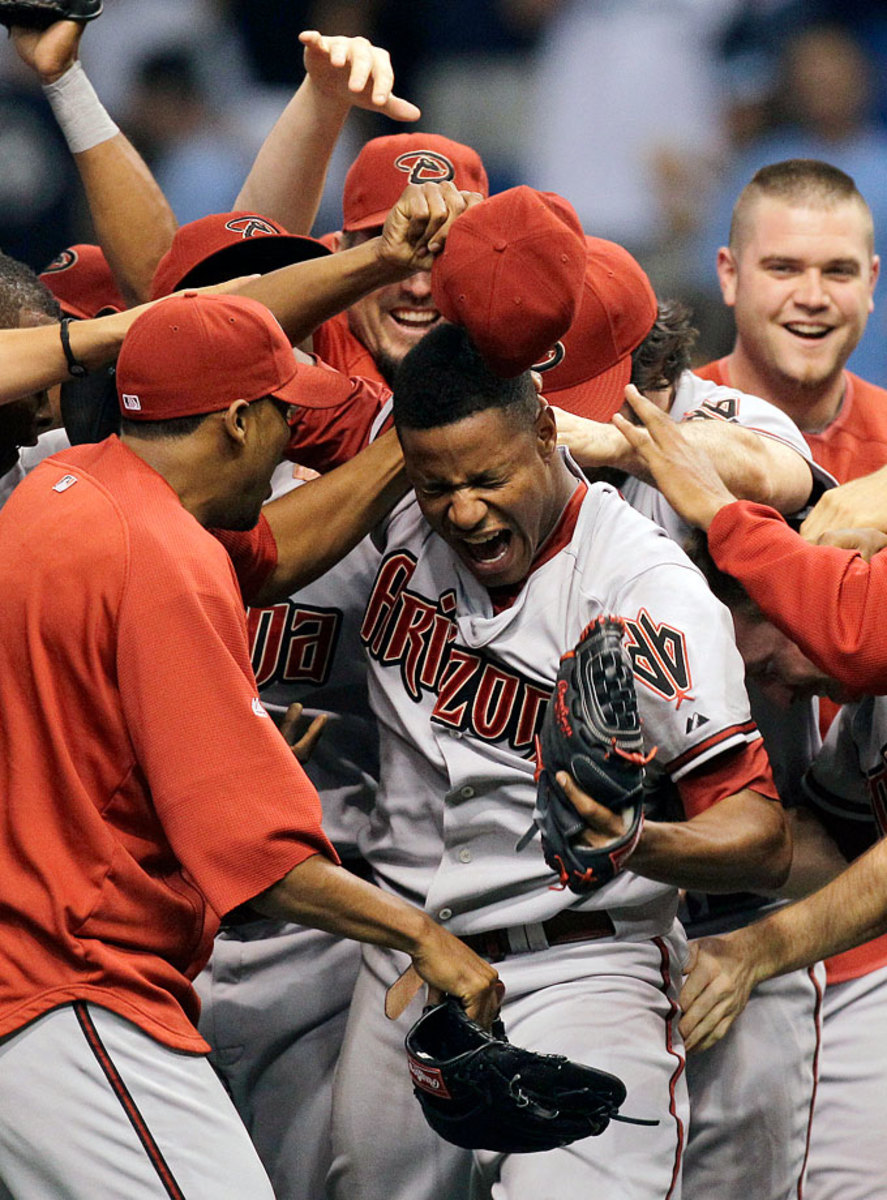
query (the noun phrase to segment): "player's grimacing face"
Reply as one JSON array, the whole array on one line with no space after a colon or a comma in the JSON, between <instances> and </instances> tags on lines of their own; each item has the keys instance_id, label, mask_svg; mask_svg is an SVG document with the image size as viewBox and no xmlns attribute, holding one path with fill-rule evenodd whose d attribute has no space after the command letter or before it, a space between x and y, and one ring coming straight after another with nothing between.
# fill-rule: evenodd
<instances>
[{"instance_id":1,"label":"player's grimacing face","mask_svg":"<svg viewBox=\"0 0 887 1200\"><path fill-rule=\"evenodd\" d=\"M861 337L872 306L879 265L870 248L870 223L864 209L855 201L843 201L828 207L802 205L767 196L757 197L747 215L734 253L723 248L719 254L718 271L725 302L734 309L737 332L737 348L759 371L807 388L826 385L837 377Z\"/></svg>"},{"instance_id":2,"label":"player's grimacing face","mask_svg":"<svg viewBox=\"0 0 887 1200\"><path fill-rule=\"evenodd\" d=\"M552 457L556 452L556 430L543 407L534 428L517 428L514 419L499 409L484 410L454 423L427 430L402 429L400 435L409 479L427 522L456 552L473 575L488 588L514 585L526 577L539 547L551 531L565 501L552 467Z\"/></svg>"},{"instance_id":3,"label":"player's grimacing face","mask_svg":"<svg viewBox=\"0 0 887 1200\"><path fill-rule=\"evenodd\" d=\"M419 272L405 280L379 288L351 305L348 311L349 326L352 332L370 353L384 377L391 383L394 372L404 357L430 329L436 327L443 320L433 301L431 294L431 277L429 272ZM363 240L379 231L370 229L354 240Z\"/></svg>"},{"instance_id":4,"label":"player's grimacing face","mask_svg":"<svg viewBox=\"0 0 887 1200\"><path fill-rule=\"evenodd\" d=\"M860 697L826 674L807 658L796 644L768 621L735 611L733 617L736 643L745 665L747 679L754 680L760 691L779 707L786 708L794 701L810 699L814 696L825 696L840 704L849 702Z\"/></svg>"}]
</instances>

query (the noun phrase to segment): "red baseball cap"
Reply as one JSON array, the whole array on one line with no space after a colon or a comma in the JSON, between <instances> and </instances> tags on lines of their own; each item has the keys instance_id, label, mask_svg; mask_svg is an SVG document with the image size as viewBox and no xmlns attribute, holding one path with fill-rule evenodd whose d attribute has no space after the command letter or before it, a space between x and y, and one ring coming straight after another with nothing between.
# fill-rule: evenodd
<instances>
[{"instance_id":1,"label":"red baseball cap","mask_svg":"<svg viewBox=\"0 0 887 1200\"><path fill-rule=\"evenodd\" d=\"M471 148L442 136L412 132L376 138L366 143L347 173L343 193L343 231L352 231L381 226L408 183L442 182L450 179L459 190L479 192L486 197L489 193L489 182L480 156Z\"/></svg>"},{"instance_id":2,"label":"red baseball cap","mask_svg":"<svg viewBox=\"0 0 887 1200\"><path fill-rule=\"evenodd\" d=\"M269 309L257 301L243 296L185 294L155 304L135 320L125 336L117 362L116 379L120 410L128 419L154 421L221 411L239 398L251 402L271 395L298 407L323 408L338 406L350 396L351 382L337 372L298 363L288 339Z\"/></svg>"},{"instance_id":3,"label":"red baseball cap","mask_svg":"<svg viewBox=\"0 0 887 1200\"><path fill-rule=\"evenodd\" d=\"M635 259L620 245L600 238L586 237L586 261L579 308L575 319L568 329L532 367L542 373L544 395L558 406L573 413L599 421L608 421L622 405L632 366L631 354L649 333L657 317L658 303L648 277Z\"/></svg>"},{"instance_id":4,"label":"red baseball cap","mask_svg":"<svg viewBox=\"0 0 887 1200\"><path fill-rule=\"evenodd\" d=\"M151 285L151 299L158 298L185 287L201 287L246 274L262 274L297 262L328 255L330 250L315 238L290 234L283 226L258 214L242 210L205 216L178 228L170 247L157 266Z\"/></svg>"},{"instance_id":5,"label":"red baseball cap","mask_svg":"<svg viewBox=\"0 0 887 1200\"><path fill-rule=\"evenodd\" d=\"M584 235L574 208L560 196L520 186L498 194L469 209L454 221L444 249L432 264L431 285L435 305L446 319L464 327L492 370L503 377L514 377L533 366L566 331L577 313L585 269Z\"/></svg>"},{"instance_id":6,"label":"red baseball cap","mask_svg":"<svg viewBox=\"0 0 887 1200\"><path fill-rule=\"evenodd\" d=\"M88 319L105 312L120 312L128 307L118 288L104 253L98 245L75 244L60 252L39 276L59 303L65 314L80 319Z\"/></svg>"}]
</instances>

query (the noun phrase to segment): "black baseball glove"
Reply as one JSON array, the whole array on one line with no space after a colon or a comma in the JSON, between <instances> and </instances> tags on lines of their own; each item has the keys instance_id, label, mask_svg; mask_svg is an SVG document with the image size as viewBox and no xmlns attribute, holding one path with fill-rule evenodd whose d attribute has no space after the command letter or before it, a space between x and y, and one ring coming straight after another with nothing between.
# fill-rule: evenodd
<instances>
[{"instance_id":1,"label":"black baseball glove","mask_svg":"<svg viewBox=\"0 0 887 1200\"><path fill-rule=\"evenodd\" d=\"M44 29L59 20L68 19L87 21L99 16L103 8L103 0L0 0L0 23L8 27L15 25L36 29Z\"/></svg>"},{"instance_id":2,"label":"black baseball glove","mask_svg":"<svg viewBox=\"0 0 887 1200\"><path fill-rule=\"evenodd\" d=\"M558 874L562 885L583 894L609 882L622 868L640 838L643 822L643 769L656 750L645 755L632 670L623 642L625 624L620 618L605 616L594 619L585 629L576 648L562 656L554 690L537 739L537 796L534 820L541 834L545 862ZM557 771L567 771L594 801L622 815L625 833L604 847L594 848L582 839L587 826L556 780Z\"/></svg>"},{"instance_id":3,"label":"black baseball glove","mask_svg":"<svg viewBox=\"0 0 887 1200\"><path fill-rule=\"evenodd\" d=\"M624 1120L616 1115L627 1094L621 1079L558 1055L536 1053L509 1044L501 1021L496 1021L490 1033L470 1019L455 997L446 997L443 1002L426 1008L405 1039L412 1083L428 1124L444 1139L463 1148L513 1153L546 1151L604 1131L611 1119Z\"/></svg>"}]
</instances>

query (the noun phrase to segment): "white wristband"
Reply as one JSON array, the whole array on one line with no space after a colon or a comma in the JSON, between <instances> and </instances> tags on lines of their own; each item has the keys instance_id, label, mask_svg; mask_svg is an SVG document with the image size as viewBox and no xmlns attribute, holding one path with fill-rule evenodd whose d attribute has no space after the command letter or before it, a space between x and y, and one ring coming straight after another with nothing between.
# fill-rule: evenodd
<instances>
[{"instance_id":1,"label":"white wristband","mask_svg":"<svg viewBox=\"0 0 887 1200\"><path fill-rule=\"evenodd\" d=\"M106 111L81 66L78 60L55 82L42 86L52 111L72 153L76 154L87 150L116 136L119 130Z\"/></svg>"}]
</instances>

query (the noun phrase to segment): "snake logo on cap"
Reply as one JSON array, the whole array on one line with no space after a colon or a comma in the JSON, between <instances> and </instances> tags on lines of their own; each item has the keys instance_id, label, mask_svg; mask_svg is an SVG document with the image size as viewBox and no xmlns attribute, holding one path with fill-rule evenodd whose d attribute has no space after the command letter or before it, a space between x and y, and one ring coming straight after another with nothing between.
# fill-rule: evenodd
<instances>
[{"instance_id":1,"label":"snake logo on cap","mask_svg":"<svg viewBox=\"0 0 887 1200\"><path fill-rule=\"evenodd\" d=\"M566 352L562 342L558 341L547 353L542 359L532 365L531 370L538 372L544 372L552 369L559 365L564 359Z\"/></svg>"},{"instance_id":2,"label":"snake logo on cap","mask_svg":"<svg viewBox=\"0 0 887 1200\"><path fill-rule=\"evenodd\" d=\"M44 269L43 274L56 273L68 269L76 264L78 260L78 255L71 247L60 252Z\"/></svg>"},{"instance_id":3,"label":"snake logo on cap","mask_svg":"<svg viewBox=\"0 0 887 1200\"><path fill-rule=\"evenodd\" d=\"M399 156L394 163L395 168L407 174L410 182L415 184L432 181L452 180L455 175L455 168L452 162L445 156L429 150L421 150L407 153Z\"/></svg>"},{"instance_id":4,"label":"snake logo on cap","mask_svg":"<svg viewBox=\"0 0 887 1200\"><path fill-rule=\"evenodd\" d=\"M225 228L241 235L243 239L266 235L279 236L280 231L268 222L258 217L245 217L232 220L226 223Z\"/></svg>"}]
</instances>

